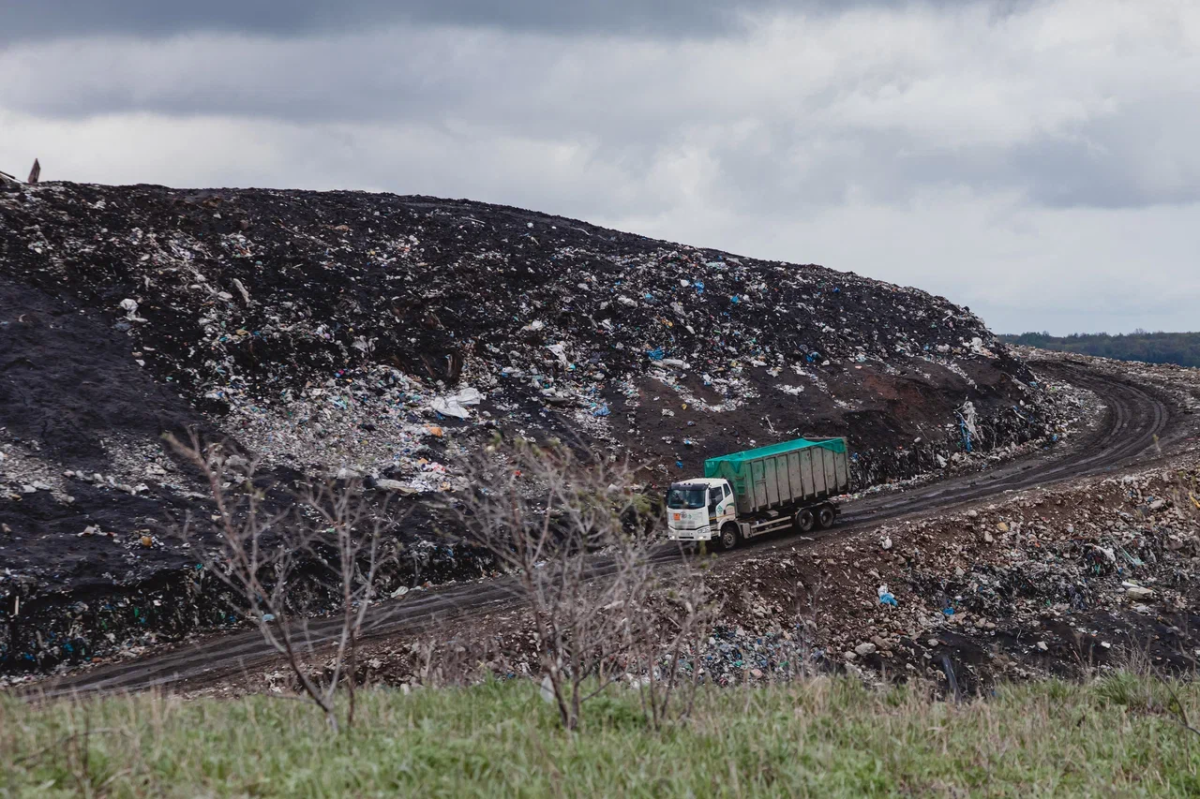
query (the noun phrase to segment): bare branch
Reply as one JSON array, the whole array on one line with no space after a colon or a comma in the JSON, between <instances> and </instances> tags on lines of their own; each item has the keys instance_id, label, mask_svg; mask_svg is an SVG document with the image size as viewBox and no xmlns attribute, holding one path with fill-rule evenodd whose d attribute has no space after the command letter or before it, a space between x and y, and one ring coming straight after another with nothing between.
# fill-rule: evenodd
<instances>
[{"instance_id":1,"label":"bare branch","mask_svg":"<svg viewBox=\"0 0 1200 799\"><path fill-rule=\"evenodd\" d=\"M353 726L358 666L357 652L368 607L376 600L380 570L396 561L393 532L399 521L386 505L372 507L360 482L311 481L296 492L283 492L274 511L266 507L266 491L255 483L257 463L239 455L230 455L222 444L203 445L194 433L186 445L167 435L171 447L198 470L209 488L216 512L212 518L220 545L211 553L204 545L204 537L189 523L183 534L195 538L204 566L244 604L246 617L256 626L265 641L283 656L302 691L325 715L333 731L340 729L335 692L344 685L348 698L345 727ZM293 611L299 582L326 579L340 611L341 627L333 636L313 638L301 608ZM323 675L310 669L304 657L327 645L332 639L331 654Z\"/></svg>"},{"instance_id":2,"label":"bare branch","mask_svg":"<svg viewBox=\"0 0 1200 799\"><path fill-rule=\"evenodd\" d=\"M532 619L542 674L564 727L574 729L579 725L583 705L633 669L654 671L661 635L660 612L668 606L653 600L658 583L652 558L658 514L634 479L635 471L626 464L594 457L579 461L571 450L561 445L542 447L521 441L509 445L498 442L467 465L469 492L457 510L471 542L482 547L511 574ZM701 615L696 607L674 620L678 631L669 648L675 656L665 675L673 683L681 653L690 646ZM670 693L655 698L653 716L657 725Z\"/></svg>"}]
</instances>

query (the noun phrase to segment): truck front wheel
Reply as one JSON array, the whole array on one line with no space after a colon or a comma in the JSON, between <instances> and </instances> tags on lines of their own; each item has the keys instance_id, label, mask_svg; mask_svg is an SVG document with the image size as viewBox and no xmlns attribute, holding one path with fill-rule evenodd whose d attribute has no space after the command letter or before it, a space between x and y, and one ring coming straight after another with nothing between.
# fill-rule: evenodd
<instances>
[{"instance_id":1,"label":"truck front wheel","mask_svg":"<svg viewBox=\"0 0 1200 799\"><path fill-rule=\"evenodd\" d=\"M826 529L832 526L835 520L835 511L833 507L829 505L823 505L818 509L817 516L817 520L821 529Z\"/></svg>"},{"instance_id":2,"label":"truck front wheel","mask_svg":"<svg viewBox=\"0 0 1200 799\"><path fill-rule=\"evenodd\" d=\"M720 531L720 543L723 550L731 550L736 546L740 537L737 527L735 523L730 522L725 524Z\"/></svg>"},{"instance_id":3,"label":"truck front wheel","mask_svg":"<svg viewBox=\"0 0 1200 799\"><path fill-rule=\"evenodd\" d=\"M797 512L795 520L795 526L799 532L806 533L812 530L815 522L815 518L811 509L804 508Z\"/></svg>"}]
</instances>

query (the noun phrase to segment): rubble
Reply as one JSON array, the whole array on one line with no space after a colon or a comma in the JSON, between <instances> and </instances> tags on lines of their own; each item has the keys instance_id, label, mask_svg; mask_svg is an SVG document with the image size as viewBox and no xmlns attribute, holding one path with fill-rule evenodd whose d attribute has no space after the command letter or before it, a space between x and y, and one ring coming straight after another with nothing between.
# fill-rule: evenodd
<instances>
[{"instance_id":1,"label":"rubble","mask_svg":"<svg viewBox=\"0 0 1200 799\"><path fill-rule=\"evenodd\" d=\"M899 640L898 656L913 667L905 671L940 680L946 666L939 660L923 658L932 650L946 651L958 671L956 678L978 688L999 679L1023 679L1046 674L1076 674L1080 668L1108 668L1143 657L1161 668L1190 669L1200 602L1196 579L1200 574L1200 510L1180 500L1200 486L1200 455L1191 449L1164 466L1118 477L1096 478L1053 489L1039 489L962 512L896 524L863 535L890 535L900 553L857 548L851 539L738 563L729 573L717 573L733 623L739 624L745 638L777 634L795 628L796 616L785 609L796 606L813 651L846 651L859 666L884 649L875 640ZM1007 529L986 546L976 535L981 528L997 529L1002 523ZM864 603L864 582L881 579L876 600ZM749 610L755 606L778 607L782 612L760 616ZM1039 662L1028 661L1031 652L1044 656ZM884 597L895 597L896 604L880 604ZM886 669L893 674L900 664L893 661Z\"/></svg>"}]
</instances>

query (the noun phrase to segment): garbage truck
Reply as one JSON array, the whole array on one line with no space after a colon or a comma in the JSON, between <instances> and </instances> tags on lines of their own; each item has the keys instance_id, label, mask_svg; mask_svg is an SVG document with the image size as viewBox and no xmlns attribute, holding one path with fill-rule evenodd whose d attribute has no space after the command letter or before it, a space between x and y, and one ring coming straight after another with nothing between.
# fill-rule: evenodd
<instances>
[{"instance_id":1,"label":"garbage truck","mask_svg":"<svg viewBox=\"0 0 1200 799\"><path fill-rule=\"evenodd\" d=\"M795 440L705 460L704 477L675 482L669 488L666 502L668 538L675 541L702 542L716 540L722 549L731 549L744 540L786 529L802 532L832 527L840 511L831 500L849 490L850 474L846 440L841 438Z\"/></svg>"}]
</instances>

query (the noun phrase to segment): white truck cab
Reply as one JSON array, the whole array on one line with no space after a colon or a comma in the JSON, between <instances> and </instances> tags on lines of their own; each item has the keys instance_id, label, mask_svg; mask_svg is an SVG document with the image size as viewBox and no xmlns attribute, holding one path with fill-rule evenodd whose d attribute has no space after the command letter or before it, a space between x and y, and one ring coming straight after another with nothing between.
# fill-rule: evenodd
<instances>
[{"instance_id":1,"label":"white truck cab","mask_svg":"<svg viewBox=\"0 0 1200 799\"><path fill-rule=\"evenodd\" d=\"M734 493L728 481L722 478L697 478L672 484L667 495L668 533L670 539L685 541L707 541L718 538L723 524L728 521L736 521L737 514Z\"/></svg>"}]
</instances>

